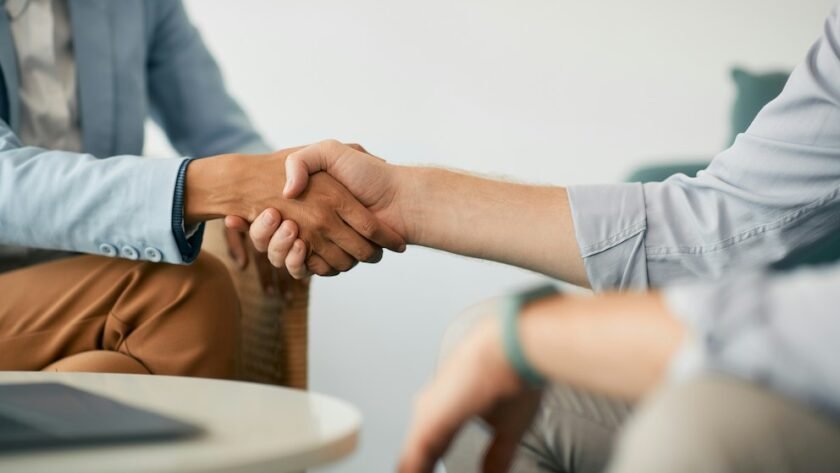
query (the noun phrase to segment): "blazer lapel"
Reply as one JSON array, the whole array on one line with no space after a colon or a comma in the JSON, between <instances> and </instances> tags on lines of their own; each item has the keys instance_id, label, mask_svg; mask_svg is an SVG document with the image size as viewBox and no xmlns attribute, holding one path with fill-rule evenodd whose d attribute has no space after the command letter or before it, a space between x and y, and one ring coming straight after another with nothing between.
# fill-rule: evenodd
<instances>
[{"instance_id":1,"label":"blazer lapel","mask_svg":"<svg viewBox=\"0 0 840 473\"><path fill-rule=\"evenodd\" d=\"M112 155L115 148L115 81L116 75L112 54L114 35L109 18L112 13L111 0L71 0L69 4L77 75L79 107L82 132L83 147L86 152L98 157L106 157Z\"/></svg>"},{"instance_id":2,"label":"blazer lapel","mask_svg":"<svg viewBox=\"0 0 840 473\"><path fill-rule=\"evenodd\" d=\"M5 10L5 0L0 0L0 66L5 84L5 90L0 90L0 93L4 93L6 97L0 98L0 102L5 100L8 113L8 124L14 131L18 129L20 117L18 87L19 89L17 61L14 43L11 32L10 24L8 16Z\"/></svg>"}]
</instances>

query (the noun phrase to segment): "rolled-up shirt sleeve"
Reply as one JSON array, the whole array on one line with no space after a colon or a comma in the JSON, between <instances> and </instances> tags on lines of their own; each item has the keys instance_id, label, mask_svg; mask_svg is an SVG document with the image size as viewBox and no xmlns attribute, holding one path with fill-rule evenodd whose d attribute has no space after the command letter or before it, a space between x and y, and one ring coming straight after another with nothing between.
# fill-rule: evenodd
<instances>
[{"instance_id":1,"label":"rolled-up shirt sleeve","mask_svg":"<svg viewBox=\"0 0 840 473\"><path fill-rule=\"evenodd\" d=\"M840 337L840 264L788 273L754 272L714 282L670 287L663 292L668 308L688 328L691 335L671 364L670 377L672 381L681 381L706 372L724 373L761 384L840 418L840 362L838 348Z\"/></svg>"},{"instance_id":2,"label":"rolled-up shirt sleeve","mask_svg":"<svg viewBox=\"0 0 840 473\"><path fill-rule=\"evenodd\" d=\"M577 238L591 287L597 290L613 288L624 289L642 289L648 286L647 264L645 241L647 226L646 210L642 185L638 183L629 184L573 186L567 189Z\"/></svg>"},{"instance_id":3,"label":"rolled-up shirt sleeve","mask_svg":"<svg viewBox=\"0 0 840 473\"><path fill-rule=\"evenodd\" d=\"M797 252L840 231L840 20L835 10L826 20L822 37L811 47L804 62L795 69L780 96L764 107L746 132L738 137L732 146L715 157L707 169L692 178L679 174L657 183L569 187L568 192L576 234L591 286L597 290L657 287L685 280L719 278L734 268L761 267L785 261Z\"/></svg>"}]
</instances>

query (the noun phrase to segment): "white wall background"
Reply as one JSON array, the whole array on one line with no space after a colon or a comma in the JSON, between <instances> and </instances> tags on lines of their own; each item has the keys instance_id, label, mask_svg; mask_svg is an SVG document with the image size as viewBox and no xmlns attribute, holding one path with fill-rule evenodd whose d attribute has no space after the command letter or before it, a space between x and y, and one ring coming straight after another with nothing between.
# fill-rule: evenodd
<instances>
[{"instance_id":1,"label":"white wall background","mask_svg":"<svg viewBox=\"0 0 840 473\"><path fill-rule=\"evenodd\" d=\"M230 87L274 146L287 147L330 137L359 142L392 162L437 164L541 183L586 183L618 180L639 162L660 157L711 155L723 145L728 133L728 108L733 95L727 70L735 63L762 70L795 65L818 34L833 0L605 0L594 2L563 0L297 0L188 0L189 11L224 70ZM519 270L416 248L401 256L389 255L378 266L364 266L338 278L315 280L311 308L312 389L347 399L361 408L366 419L361 447L351 460L327 469L332 472L379 472L392 470L409 414L411 395L432 372L439 338L448 320L466 305L539 277ZM160 136L152 133L147 151L156 155L164 145Z\"/></svg>"}]
</instances>

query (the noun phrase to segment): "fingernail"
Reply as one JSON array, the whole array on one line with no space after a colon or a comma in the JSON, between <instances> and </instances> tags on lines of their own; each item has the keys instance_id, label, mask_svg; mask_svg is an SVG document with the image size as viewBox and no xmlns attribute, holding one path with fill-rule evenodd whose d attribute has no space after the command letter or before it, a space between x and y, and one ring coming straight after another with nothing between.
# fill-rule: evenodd
<instances>
[{"instance_id":1,"label":"fingernail","mask_svg":"<svg viewBox=\"0 0 840 473\"><path fill-rule=\"evenodd\" d=\"M399 248L399 252L401 253L405 251L406 251L407 247L405 244L401 244Z\"/></svg>"},{"instance_id":2,"label":"fingernail","mask_svg":"<svg viewBox=\"0 0 840 473\"><path fill-rule=\"evenodd\" d=\"M290 179L287 179L285 184L284 186L283 193L286 194L289 192L292 185L292 183L293 179L289 178Z\"/></svg>"},{"instance_id":3,"label":"fingernail","mask_svg":"<svg viewBox=\"0 0 840 473\"><path fill-rule=\"evenodd\" d=\"M272 212L267 212L263 214L262 220L265 225L268 226L274 225L275 221L275 218Z\"/></svg>"}]
</instances>

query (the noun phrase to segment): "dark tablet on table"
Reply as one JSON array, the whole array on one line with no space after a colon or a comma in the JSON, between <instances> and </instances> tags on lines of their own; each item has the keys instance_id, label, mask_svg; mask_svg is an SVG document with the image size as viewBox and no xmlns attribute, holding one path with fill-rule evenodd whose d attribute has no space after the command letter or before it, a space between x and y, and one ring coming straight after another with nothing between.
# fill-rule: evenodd
<instances>
[{"instance_id":1,"label":"dark tablet on table","mask_svg":"<svg viewBox=\"0 0 840 473\"><path fill-rule=\"evenodd\" d=\"M24 384L0 384L0 452L6 452L37 448L111 444L116 443L180 439L200 434L201 429L191 424L103 397L99 395L58 383L28 383Z\"/></svg>"}]
</instances>

